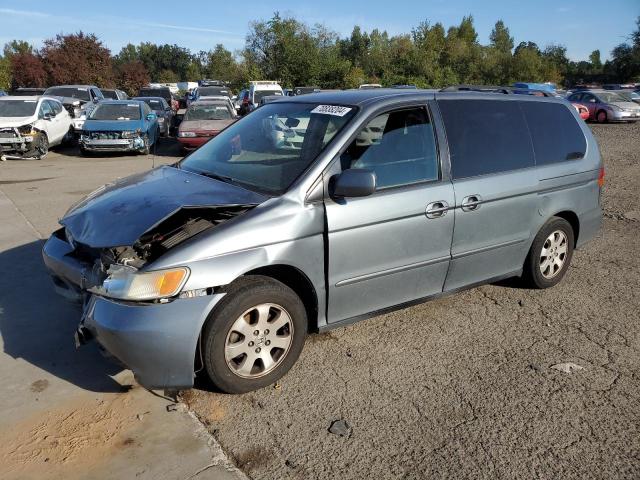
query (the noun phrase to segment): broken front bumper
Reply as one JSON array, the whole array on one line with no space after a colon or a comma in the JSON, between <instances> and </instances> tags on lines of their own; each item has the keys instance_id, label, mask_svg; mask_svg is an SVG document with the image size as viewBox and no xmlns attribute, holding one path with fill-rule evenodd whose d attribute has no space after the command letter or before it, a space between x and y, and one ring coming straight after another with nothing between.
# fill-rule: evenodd
<instances>
[{"instance_id":1,"label":"broken front bumper","mask_svg":"<svg viewBox=\"0 0 640 480\"><path fill-rule=\"evenodd\" d=\"M183 299L176 299L171 302L148 304L118 301L93 295L86 305L81 327L86 328L102 347L111 355L132 370L138 383L149 389L179 389L192 388L194 379L195 360L200 332L208 315L224 294Z\"/></svg>"},{"instance_id":2,"label":"broken front bumper","mask_svg":"<svg viewBox=\"0 0 640 480\"><path fill-rule=\"evenodd\" d=\"M86 299L80 329L86 329L109 354L132 370L138 382L146 388L165 388L172 389L189 388L193 386L195 358L200 333L208 314L225 294L217 294L191 298L177 299L164 303L129 302L110 299L91 294L85 290L100 280L91 265L75 257L71 245L63 239L59 230L51 236L43 248L44 262L51 274L57 291L67 298L79 301Z\"/></svg>"},{"instance_id":3,"label":"broken front bumper","mask_svg":"<svg viewBox=\"0 0 640 480\"><path fill-rule=\"evenodd\" d=\"M18 153L23 154L31 150L34 139L34 135L22 135L16 132L16 133L12 135L5 133L0 137L0 153Z\"/></svg>"},{"instance_id":4,"label":"broken front bumper","mask_svg":"<svg viewBox=\"0 0 640 480\"><path fill-rule=\"evenodd\" d=\"M138 151L143 150L145 146L144 141L141 137L137 137L130 139L85 139L81 137L80 145L83 149L89 151L112 151L117 152Z\"/></svg>"}]
</instances>

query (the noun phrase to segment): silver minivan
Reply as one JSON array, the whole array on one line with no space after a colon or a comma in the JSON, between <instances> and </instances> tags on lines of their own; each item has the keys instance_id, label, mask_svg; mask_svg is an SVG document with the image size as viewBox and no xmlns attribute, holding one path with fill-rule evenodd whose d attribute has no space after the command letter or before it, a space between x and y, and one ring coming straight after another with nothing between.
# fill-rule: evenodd
<instances>
[{"instance_id":1,"label":"silver minivan","mask_svg":"<svg viewBox=\"0 0 640 480\"><path fill-rule=\"evenodd\" d=\"M105 185L69 209L42 252L58 292L83 304L83 314L75 337L79 343L95 338L102 349L133 370L138 382L148 388L180 389L192 387L195 373L203 370L219 390L238 393L265 387L283 376L299 357L307 334L349 324L361 319L482 284L519 276L534 289L555 286L565 276L574 250L596 235L601 223L600 192L605 176L595 137L570 104L561 99L489 93L373 89L311 94L268 103L222 131L218 136L181 161ZM292 144L280 149L263 125L270 125Z\"/></svg>"}]
</instances>

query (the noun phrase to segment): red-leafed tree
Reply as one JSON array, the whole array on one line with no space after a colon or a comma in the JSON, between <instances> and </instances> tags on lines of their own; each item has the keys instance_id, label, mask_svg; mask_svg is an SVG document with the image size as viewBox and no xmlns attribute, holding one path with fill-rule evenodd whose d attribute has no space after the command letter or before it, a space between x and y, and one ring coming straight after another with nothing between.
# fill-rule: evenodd
<instances>
[{"instance_id":1,"label":"red-leafed tree","mask_svg":"<svg viewBox=\"0 0 640 480\"><path fill-rule=\"evenodd\" d=\"M120 64L117 69L117 85L131 96L135 96L141 88L147 85L150 81L150 75L143 63L139 61L135 60Z\"/></svg>"},{"instance_id":2,"label":"red-leafed tree","mask_svg":"<svg viewBox=\"0 0 640 480\"><path fill-rule=\"evenodd\" d=\"M37 55L30 52L15 53L8 57L11 65L12 77L12 88L25 87L45 87L47 80L47 74L41 58Z\"/></svg>"},{"instance_id":3,"label":"red-leafed tree","mask_svg":"<svg viewBox=\"0 0 640 480\"><path fill-rule=\"evenodd\" d=\"M113 86L113 77L112 62L110 52L95 35L80 32L76 34L58 35L53 39L45 40L41 53L46 71L51 85L66 84L93 84L104 87Z\"/></svg>"}]
</instances>

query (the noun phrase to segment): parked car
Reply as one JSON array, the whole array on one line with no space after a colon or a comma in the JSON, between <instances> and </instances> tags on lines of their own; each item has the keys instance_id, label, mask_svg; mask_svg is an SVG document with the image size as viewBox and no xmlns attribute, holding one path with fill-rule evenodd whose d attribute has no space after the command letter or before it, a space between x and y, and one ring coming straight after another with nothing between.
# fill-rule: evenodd
<instances>
[{"instance_id":1,"label":"parked car","mask_svg":"<svg viewBox=\"0 0 640 480\"><path fill-rule=\"evenodd\" d=\"M130 100L104 100L92 111L85 123L80 139L80 151L84 155L96 152L134 152L144 154L148 154L159 137L159 128L157 116L145 102Z\"/></svg>"},{"instance_id":2,"label":"parked car","mask_svg":"<svg viewBox=\"0 0 640 480\"><path fill-rule=\"evenodd\" d=\"M146 103L156 115L158 122L160 135L164 137L168 136L175 129L175 113L163 97L134 97L132 100L142 101Z\"/></svg>"},{"instance_id":3,"label":"parked car","mask_svg":"<svg viewBox=\"0 0 640 480\"><path fill-rule=\"evenodd\" d=\"M228 100L203 100L193 103L187 110L179 127L177 137L184 150L192 150L198 148L217 135L225 128L237 119L237 115L235 110Z\"/></svg>"},{"instance_id":4,"label":"parked car","mask_svg":"<svg viewBox=\"0 0 640 480\"><path fill-rule=\"evenodd\" d=\"M5 158L31 158L40 159L46 156L50 147L58 145L69 139L72 131L72 119L58 100L41 96L2 96L0 100L0 155Z\"/></svg>"},{"instance_id":5,"label":"parked car","mask_svg":"<svg viewBox=\"0 0 640 480\"><path fill-rule=\"evenodd\" d=\"M128 99L130 97L124 91L117 89L106 89L102 88L101 90L105 99L124 100Z\"/></svg>"},{"instance_id":6,"label":"parked car","mask_svg":"<svg viewBox=\"0 0 640 480\"><path fill-rule=\"evenodd\" d=\"M640 107L628 98L615 91L601 90L587 90L574 93L569 96L568 100L573 103L579 103L585 106L589 109L589 120L596 121L602 123L623 121L634 122L640 119Z\"/></svg>"},{"instance_id":7,"label":"parked car","mask_svg":"<svg viewBox=\"0 0 640 480\"><path fill-rule=\"evenodd\" d=\"M313 86L295 86L293 90L293 94L294 96L301 95L318 92L321 90L319 87Z\"/></svg>"},{"instance_id":8,"label":"parked car","mask_svg":"<svg viewBox=\"0 0 640 480\"><path fill-rule=\"evenodd\" d=\"M170 105L175 114L178 112L179 106L179 102L177 98L173 95L169 87L149 87L140 89L137 96L140 97L159 97L164 98L166 102Z\"/></svg>"},{"instance_id":9,"label":"parked car","mask_svg":"<svg viewBox=\"0 0 640 480\"><path fill-rule=\"evenodd\" d=\"M0 90L0 96L7 96L7 94L4 90Z\"/></svg>"},{"instance_id":10,"label":"parked car","mask_svg":"<svg viewBox=\"0 0 640 480\"><path fill-rule=\"evenodd\" d=\"M29 87L20 87L11 91L11 96L36 96L43 95L46 90L45 88Z\"/></svg>"},{"instance_id":11,"label":"parked car","mask_svg":"<svg viewBox=\"0 0 640 480\"><path fill-rule=\"evenodd\" d=\"M267 104L235 123L180 162L135 175L102 187L69 210L43 248L44 260L60 292L83 301L84 313L75 338L81 343L91 338L132 370L139 383L148 388L191 388L196 371L203 371L222 391L238 393L262 388L280 379L297 360L309 331L322 331L481 284L519 275L532 288L547 288L558 284L568 270L574 249L596 236L601 223L600 195L605 173L594 135L567 102L551 98L468 92L352 91L312 94ZM308 120L301 150L274 151L257 132L265 118L273 116ZM356 142L360 131L372 122L384 125L380 141L365 146Z\"/></svg>"},{"instance_id":12,"label":"parked car","mask_svg":"<svg viewBox=\"0 0 640 480\"><path fill-rule=\"evenodd\" d=\"M272 95L270 96L263 96L260 100L260 102L258 106L262 106L263 105L284 98L281 96ZM289 96L293 96L295 95L291 95Z\"/></svg>"},{"instance_id":13,"label":"parked car","mask_svg":"<svg viewBox=\"0 0 640 480\"><path fill-rule=\"evenodd\" d=\"M250 85L247 89L243 89L238 95L235 106L241 115L248 113L254 109L259 105L260 101L263 96L284 96L282 87L277 82L271 81L251 81Z\"/></svg>"},{"instance_id":14,"label":"parked car","mask_svg":"<svg viewBox=\"0 0 640 480\"><path fill-rule=\"evenodd\" d=\"M72 117L75 134L76 138L78 138L83 128L84 122L94 108L97 103L104 99L102 92L97 86L91 85L65 85L49 87L44 93L44 95L58 97Z\"/></svg>"}]
</instances>

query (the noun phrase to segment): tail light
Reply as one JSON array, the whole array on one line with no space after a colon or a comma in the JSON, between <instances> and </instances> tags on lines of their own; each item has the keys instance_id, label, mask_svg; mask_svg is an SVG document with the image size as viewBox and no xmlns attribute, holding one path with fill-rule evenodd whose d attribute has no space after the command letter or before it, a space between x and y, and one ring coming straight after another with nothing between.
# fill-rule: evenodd
<instances>
[{"instance_id":1,"label":"tail light","mask_svg":"<svg viewBox=\"0 0 640 480\"><path fill-rule=\"evenodd\" d=\"M598 185L601 189L604 185L605 177L605 171L604 167L601 167L599 172L598 181Z\"/></svg>"}]
</instances>

